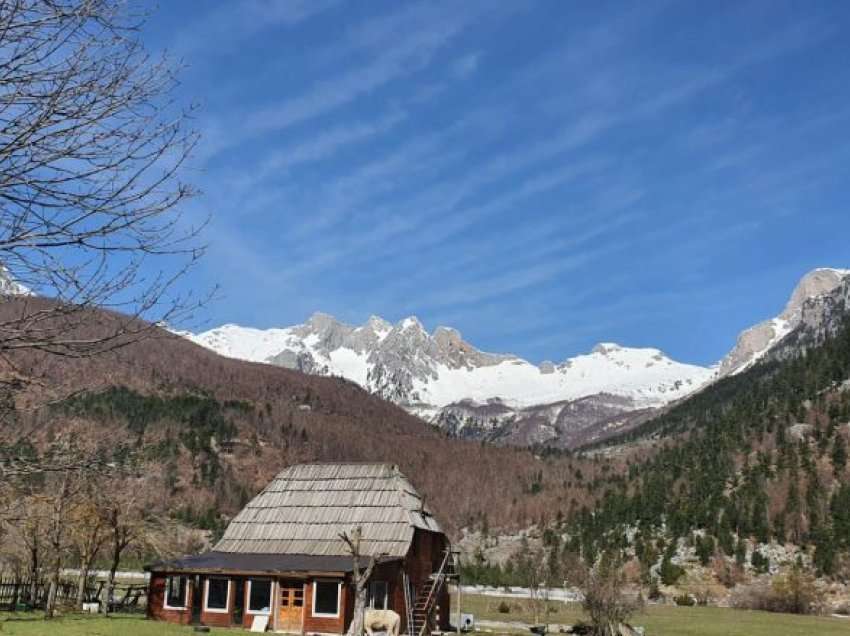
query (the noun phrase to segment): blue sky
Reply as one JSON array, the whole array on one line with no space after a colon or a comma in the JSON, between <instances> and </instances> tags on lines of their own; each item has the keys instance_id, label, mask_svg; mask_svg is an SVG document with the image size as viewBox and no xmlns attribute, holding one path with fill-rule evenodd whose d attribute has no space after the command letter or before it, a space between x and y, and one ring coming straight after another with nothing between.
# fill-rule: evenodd
<instances>
[{"instance_id":1,"label":"blue sky","mask_svg":"<svg viewBox=\"0 0 850 636\"><path fill-rule=\"evenodd\" d=\"M600 341L658 347L680 360L710 364L728 351L740 329L779 312L799 276L817 266L850 267L850 39L850 4L844 2L584 3L546 1L380 2L234 0L215 3L163 3L144 32L151 49L166 48L186 64L178 97L201 104L196 123L204 137L188 175L204 193L186 209L191 218L212 215L206 260L184 283L201 290L220 284L219 298L199 316L202 328L230 322L266 328L301 322L318 309L357 324L375 313L393 321L415 313L430 330L442 323L456 327L480 349L512 352L536 361L574 356Z\"/></svg>"}]
</instances>

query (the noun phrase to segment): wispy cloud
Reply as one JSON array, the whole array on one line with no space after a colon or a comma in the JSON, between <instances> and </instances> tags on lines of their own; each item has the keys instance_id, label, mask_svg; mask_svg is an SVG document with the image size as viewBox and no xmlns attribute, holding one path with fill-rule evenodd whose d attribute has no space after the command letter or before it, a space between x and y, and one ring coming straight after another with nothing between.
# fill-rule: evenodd
<instances>
[{"instance_id":1,"label":"wispy cloud","mask_svg":"<svg viewBox=\"0 0 850 636\"><path fill-rule=\"evenodd\" d=\"M481 52L476 52L467 54L456 60L452 65L452 72L456 77L465 78L475 73L478 69L481 58Z\"/></svg>"},{"instance_id":2,"label":"wispy cloud","mask_svg":"<svg viewBox=\"0 0 850 636\"><path fill-rule=\"evenodd\" d=\"M181 31L179 40L174 44L173 49L178 56L195 60L202 60L204 50L226 50L244 40L265 30L281 26L291 27L340 5L340 0L289 0L282 2L271 0L232 0L216 5L215 9L196 20L186 29Z\"/></svg>"},{"instance_id":3,"label":"wispy cloud","mask_svg":"<svg viewBox=\"0 0 850 636\"><path fill-rule=\"evenodd\" d=\"M277 180L286 178L286 173L294 167L323 160L334 156L343 148L360 143L389 131L408 117L404 110L394 110L378 120L346 123L322 131L316 136L312 136L266 155L255 169L248 174L244 174L232 184L237 187L250 188L272 177Z\"/></svg>"},{"instance_id":4,"label":"wispy cloud","mask_svg":"<svg viewBox=\"0 0 850 636\"><path fill-rule=\"evenodd\" d=\"M389 16L380 16L367 21L360 29L354 30L344 42L316 55L335 58L349 65L347 69L315 82L302 92L279 102L239 116L239 121L224 124L213 118L207 125L218 130L225 128L231 133L227 136L219 135L218 143L210 146L206 153L208 157L261 135L284 130L292 126L323 116L379 89L394 81L419 72L428 67L438 52L459 36L481 12L473 3L449 12L445 5L415 4ZM348 59L365 49L374 49L376 54L367 62L350 64ZM404 37L398 38L399 32L404 32Z\"/></svg>"}]
</instances>

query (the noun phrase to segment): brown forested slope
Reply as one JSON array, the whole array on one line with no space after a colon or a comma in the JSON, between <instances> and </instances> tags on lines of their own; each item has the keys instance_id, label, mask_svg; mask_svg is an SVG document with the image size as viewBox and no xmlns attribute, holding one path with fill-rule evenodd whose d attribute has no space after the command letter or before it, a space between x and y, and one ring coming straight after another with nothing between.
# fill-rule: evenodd
<instances>
[{"instance_id":1,"label":"brown forested slope","mask_svg":"<svg viewBox=\"0 0 850 636\"><path fill-rule=\"evenodd\" d=\"M448 438L422 420L342 379L313 376L282 368L224 358L158 328L147 338L100 356L79 359L29 352L15 356L18 372L41 379L18 394L18 416L2 436L7 444L23 435L39 446L71 429L86 437L133 444L144 449L163 479L163 512L195 516L212 511L226 519L285 465L303 461L383 461L397 463L424 495L429 504L451 530L484 523L492 527L519 527L553 518L586 501L579 488L600 469L600 464L560 457L538 458L528 451L490 446ZM99 314L84 330L93 334L108 327L110 314ZM0 314L14 310L14 302L0 305ZM45 396L64 398L45 406ZM188 408L184 403L189 398L195 399Z\"/></svg>"}]
</instances>

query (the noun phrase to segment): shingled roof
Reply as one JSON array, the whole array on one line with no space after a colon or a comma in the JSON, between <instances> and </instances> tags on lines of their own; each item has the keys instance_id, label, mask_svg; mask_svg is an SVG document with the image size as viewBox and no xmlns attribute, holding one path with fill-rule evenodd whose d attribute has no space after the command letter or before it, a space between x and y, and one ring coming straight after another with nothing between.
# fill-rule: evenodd
<instances>
[{"instance_id":1,"label":"shingled roof","mask_svg":"<svg viewBox=\"0 0 850 636\"><path fill-rule=\"evenodd\" d=\"M407 553L416 528L436 532L443 532L421 497L394 464L332 464L297 464L284 470L231 521L222 538L214 548L215 552L236 553L321 555L348 555L346 545L339 538L340 533L347 532L358 526L362 528L361 551L364 555L402 557Z\"/></svg>"}]
</instances>

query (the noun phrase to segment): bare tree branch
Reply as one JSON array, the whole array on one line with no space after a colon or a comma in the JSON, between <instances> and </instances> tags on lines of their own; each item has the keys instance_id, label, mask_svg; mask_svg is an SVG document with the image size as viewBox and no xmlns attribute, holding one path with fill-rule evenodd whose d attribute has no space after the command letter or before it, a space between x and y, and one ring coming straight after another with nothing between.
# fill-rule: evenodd
<instances>
[{"instance_id":1,"label":"bare tree branch","mask_svg":"<svg viewBox=\"0 0 850 636\"><path fill-rule=\"evenodd\" d=\"M194 107L181 108L172 97L177 82L173 65L146 52L136 34L141 21L122 0L0 0L0 265L3 273L38 295L56 300L51 305L35 307L24 301L15 316L0 323L0 352L34 350L69 356L92 356L143 336L155 323L176 321L206 299L175 293L175 284L203 254L204 246L197 241L206 219L190 222L181 206L196 190L179 176L199 138L190 125ZM76 329L91 318L91 309L105 307L120 311L123 319L112 321L108 330L81 338Z\"/></svg>"}]
</instances>

